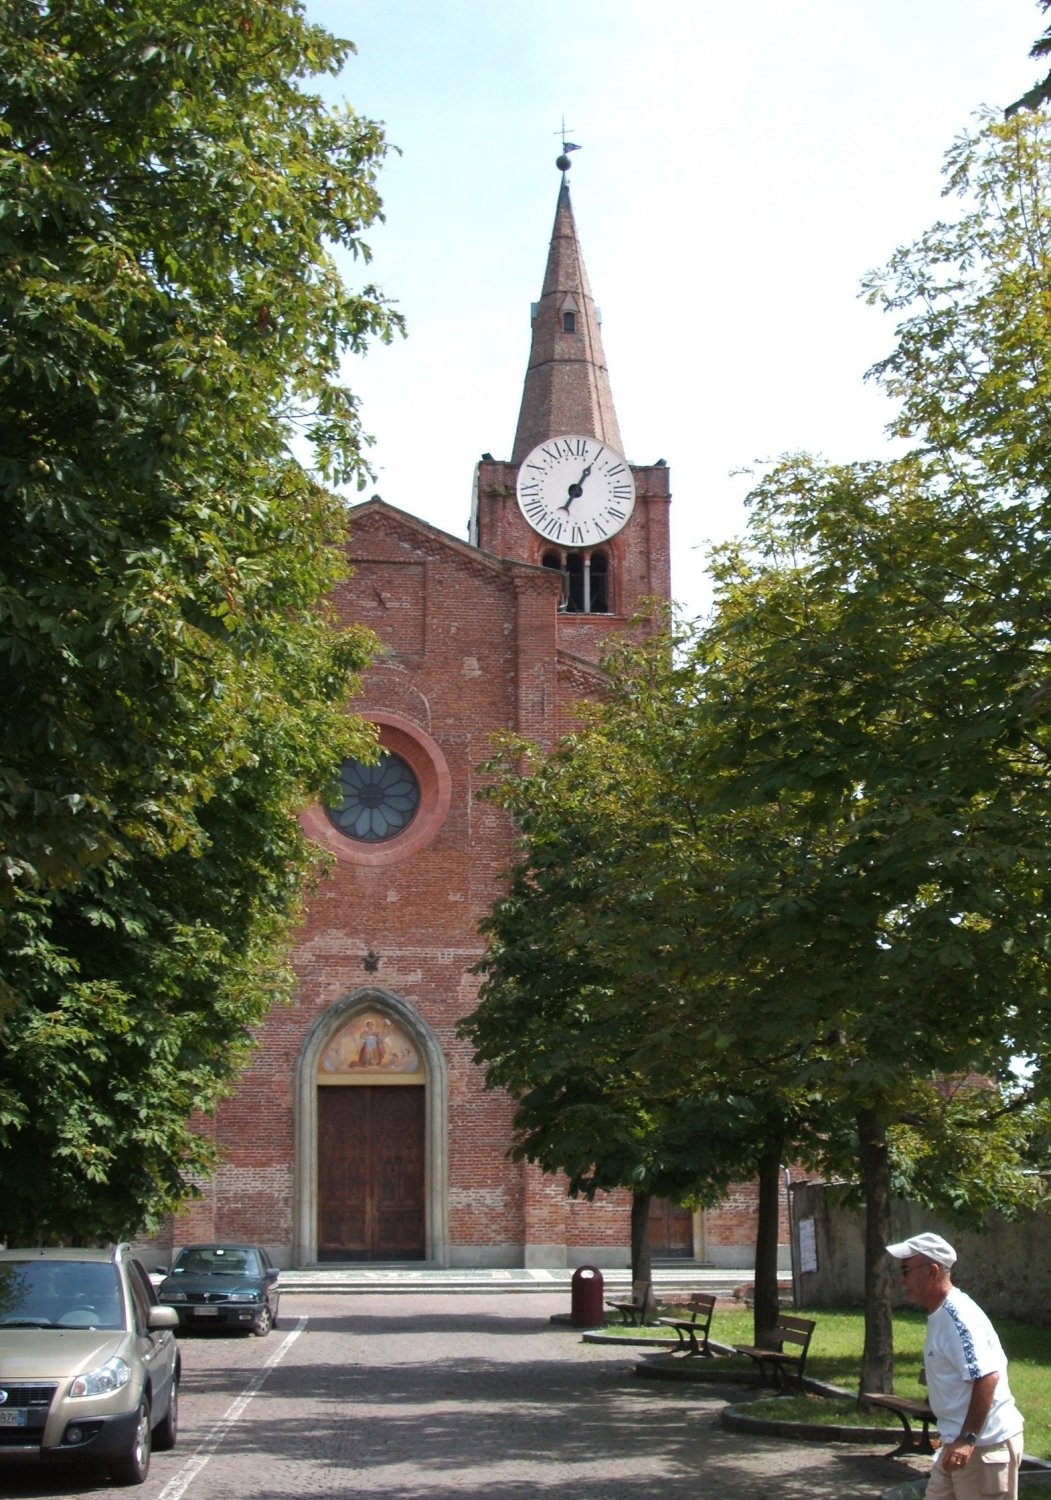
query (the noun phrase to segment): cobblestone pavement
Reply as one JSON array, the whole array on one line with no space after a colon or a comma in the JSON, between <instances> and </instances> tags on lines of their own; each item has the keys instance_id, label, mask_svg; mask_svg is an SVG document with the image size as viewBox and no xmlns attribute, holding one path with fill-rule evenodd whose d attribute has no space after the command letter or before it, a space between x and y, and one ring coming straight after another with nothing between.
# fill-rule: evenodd
<instances>
[{"instance_id":1,"label":"cobblestone pavement","mask_svg":"<svg viewBox=\"0 0 1051 1500\"><path fill-rule=\"evenodd\" d=\"M498 1500L551 1493L561 1500L627 1500L708 1496L732 1500L871 1500L922 1470L885 1457L886 1446L818 1445L725 1433L718 1424L719 1411L741 1391L695 1383L641 1380L633 1373L639 1356L627 1346L584 1344L578 1333L549 1319L568 1310L565 1295L377 1295L285 1298L280 1327L266 1339L197 1337L183 1339L182 1431L175 1451L156 1455L141 1500L310 1500L318 1496L383 1496L385 1500ZM0 1469L0 1494L29 1496L116 1495L107 1482Z\"/></svg>"}]
</instances>

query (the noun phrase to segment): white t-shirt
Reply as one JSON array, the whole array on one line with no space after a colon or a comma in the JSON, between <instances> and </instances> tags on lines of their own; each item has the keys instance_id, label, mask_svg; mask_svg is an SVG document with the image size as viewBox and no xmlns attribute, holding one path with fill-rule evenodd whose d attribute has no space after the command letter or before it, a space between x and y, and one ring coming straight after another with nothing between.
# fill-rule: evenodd
<instances>
[{"instance_id":1,"label":"white t-shirt","mask_svg":"<svg viewBox=\"0 0 1051 1500\"><path fill-rule=\"evenodd\" d=\"M980 1445L1002 1442L1021 1433L1024 1422L1008 1387L1006 1356L989 1318L967 1294L953 1287L941 1306L929 1315L924 1350L928 1401L936 1415L942 1443L952 1443L963 1431L973 1382L994 1371L999 1373L991 1410L977 1437Z\"/></svg>"}]
</instances>

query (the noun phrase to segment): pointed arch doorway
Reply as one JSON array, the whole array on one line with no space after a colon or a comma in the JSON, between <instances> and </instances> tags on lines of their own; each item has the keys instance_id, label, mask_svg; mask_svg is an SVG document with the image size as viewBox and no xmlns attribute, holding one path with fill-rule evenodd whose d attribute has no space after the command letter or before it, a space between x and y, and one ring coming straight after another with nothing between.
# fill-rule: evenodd
<instances>
[{"instance_id":1,"label":"pointed arch doorway","mask_svg":"<svg viewBox=\"0 0 1051 1500\"><path fill-rule=\"evenodd\" d=\"M442 1261L445 1242L445 1063L432 1037L406 1005L380 991L370 991L349 997L318 1022L301 1056L298 1146L299 1170L297 1262L339 1262Z\"/></svg>"}]
</instances>

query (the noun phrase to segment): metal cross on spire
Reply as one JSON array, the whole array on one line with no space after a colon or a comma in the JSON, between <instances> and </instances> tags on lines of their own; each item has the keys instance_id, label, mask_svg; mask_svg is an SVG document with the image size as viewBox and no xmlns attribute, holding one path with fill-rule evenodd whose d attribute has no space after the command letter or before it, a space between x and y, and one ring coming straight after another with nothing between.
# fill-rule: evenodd
<instances>
[{"instance_id":1,"label":"metal cross on spire","mask_svg":"<svg viewBox=\"0 0 1051 1500\"><path fill-rule=\"evenodd\" d=\"M562 154L556 159L556 166L564 173L569 170L571 164L569 153L582 149L579 145L567 139L567 129L563 114L561 130L557 133L561 139L562 145Z\"/></svg>"}]
</instances>

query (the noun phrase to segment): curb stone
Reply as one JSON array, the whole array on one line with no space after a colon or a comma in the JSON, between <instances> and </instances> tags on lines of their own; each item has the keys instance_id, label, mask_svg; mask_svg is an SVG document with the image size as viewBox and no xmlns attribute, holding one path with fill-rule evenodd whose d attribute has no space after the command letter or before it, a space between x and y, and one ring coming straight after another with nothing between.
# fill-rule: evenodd
<instances>
[{"instance_id":1,"label":"curb stone","mask_svg":"<svg viewBox=\"0 0 1051 1500\"><path fill-rule=\"evenodd\" d=\"M896 1442L898 1431L887 1426L874 1426L870 1427L784 1421L775 1418L750 1416L744 1407L727 1406L720 1412L720 1424L728 1431L750 1432L805 1441L856 1443L872 1444L887 1441ZM922 1494L922 1488L915 1493Z\"/></svg>"},{"instance_id":2,"label":"curb stone","mask_svg":"<svg viewBox=\"0 0 1051 1500\"><path fill-rule=\"evenodd\" d=\"M1051 1493L1051 1473L1046 1469L1023 1469L1019 1476L1019 1488L1021 1493ZM926 1479L920 1479L904 1483L884 1492L880 1500L923 1500L926 1487Z\"/></svg>"}]
</instances>

